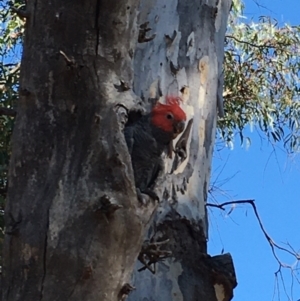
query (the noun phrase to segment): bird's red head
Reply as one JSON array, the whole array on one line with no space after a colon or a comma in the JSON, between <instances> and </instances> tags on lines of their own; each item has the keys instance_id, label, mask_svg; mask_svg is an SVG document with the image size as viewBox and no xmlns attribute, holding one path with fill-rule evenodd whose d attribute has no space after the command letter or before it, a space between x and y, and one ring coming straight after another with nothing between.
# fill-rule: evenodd
<instances>
[{"instance_id":1,"label":"bird's red head","mask_svg":"<svg viewBox=\"0 0 300 301\"><path fill-rule=\"evenodd\" d=\"M186 113L181 109L180 104L181 98L172 96L166 96L166 104L157 103L152 110L151 115L151 120L152 124L166 132L173 133L173 139L184 130L185 123L186 119Z\"/></svg>"}]
</instances>

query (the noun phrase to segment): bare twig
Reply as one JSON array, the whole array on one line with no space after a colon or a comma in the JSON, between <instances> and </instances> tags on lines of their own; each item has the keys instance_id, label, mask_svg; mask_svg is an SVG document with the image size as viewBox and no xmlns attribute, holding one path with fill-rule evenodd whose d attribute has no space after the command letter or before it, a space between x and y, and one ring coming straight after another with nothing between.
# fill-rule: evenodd
<instances>
[{"instance_id":1,"label":"bare twig","mask_svg":"<svg viewBox=\"0 0 300 301\"><path fill-rule=\"evenodd\" d=\"M161 247L169 242L169 239L163 241L159 241L148 243L150 242L144 242L142 249L138 257L139 260L144 266L138 270L139 272L144 270L147 269L152 273L154 274L155 272L155 263L159 262L172 255L172 252L167 250L161 250L160 247ZM154 269L151 268L151 265L154 265Z\"/></svg>"},{"instance_id":2,"label":"bare twig","mask_svg":"<svg viewBox=\"0 0 300 301\"><path fill-rule=\"evenodd\" d=\"M20 65L22 64L19 63L15 64L4 64L1 66L6 67L8 68L13 67L13 68L9 70L8 74L11 75L12 75L20 70Z\"/></svg>"},{"instance_id":3,"label":"bare twig","mask_svg":"<svg viewBox=\"0 0 300 301\"><path fill-rule=\"evenodd\" d=\"M20 70L20 64L21 63L17 64L14 68L10 70L9 74L12 75Z\"/></svg>"},{"instance_id":4,"label":"bare twig","mask_svg":"<svg viewBox=\"0 0 300 301\"><path fill-rule=\"evenodd\" d=\"M289 296L284 280L282 273L282 268L289 269L291 273L292 278L291 291L291 295L292 297L294 279L300 285L300 280L296 274L297 266L300 261L300 254L288 243L285 244L289 247L285 248L277 244L270 236L266 231L259 216L254 200L238 200L236 201L230 201L219 204L214 204L208 203L207 206L218 208L225 211L225 206L229 205L244 204L250 204L254 211L256 217L259 223L259 225L271 248L274 257L278 263L278 269L275 273L275 283L273 296L272 300L274 300L276 292L280 295L279 279L281 280L284 294L286 295L289 301L293 301L293 298ZM276 253L276 249L283 251L295 257L296 262L290 265L285 263L280 260Z\"/></svg>"},{"instance_id":5,"label":"bare twig","mask_svg":"<svg viewBox=\"0 0 300 301\"><path fill-rule=\"evenodd\" d=\"M229 205L242 204L250 204L252 207L255 215L258 221L259 225L261 229L271 248L272 252L280 267L282 267L289 268L290 266L281 262L277 255L275 251L275 247L276 248L290 254L291 255L296 258L297 261L300 260L300 256L298 253L290 251L290 250L279 245L273 240L267 232L264 227L261 219L259 216L254 200L238 200L234 201L230 201L219 204L215 204L207 203L206 206L215 207L225 211L224 207ZM278 271L280 271L280 268L279 269Z\"/></svg>"},{"instance_id":6,"label":"bare twig","mask_svg":"<svg viewBox=\"0 0 300 301\"><path fill-rule=\"evenodd\" d=\"M67 66L74 67L76 66L76 63L74 59L72 57L72 59L67 56L66 53L61 50L59 52L63 57L65 60L67 64Z\"/></svg>"},{"instance_id":7,"label":"bare twig","mask_svg":"<svg viewBox=\"0 0 300 301\"><path fill-rule=\"evenodd\" d=\"M287 291L283 277L281 270L281 267L280 267L276 275L276 278L278 273L279 273L281 280L284 292L289 301L293 301L289 296L289 295Z\"/></svg>"}]
</instances>

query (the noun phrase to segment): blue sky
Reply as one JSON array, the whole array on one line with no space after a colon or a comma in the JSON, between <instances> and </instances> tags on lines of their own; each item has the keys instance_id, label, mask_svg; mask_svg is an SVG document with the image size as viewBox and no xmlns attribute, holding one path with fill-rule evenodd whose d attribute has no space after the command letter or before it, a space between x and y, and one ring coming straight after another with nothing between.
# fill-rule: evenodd
<instances>
[{"instance_id":1,"label":"blue sky","mask_svg":"<svg viewBox=\"0 0 300 301\"><path fill-rule=\"evenodd\" d=\"M212 195L219 203L231 200L254 199L261 219L266 230L273 240L284 247L288 243L300 253L300 155L289 156L280 146L273 148L267 141L261 140L258 133L249 133L252 143L249 149L241 148L237 139L234 150L224 149L214 152L212 182L219 188L214 191ZM279 274L277 283L274 275L279 266L273 255L270 247L260 228L257 220L250 205L238 205L228 216L229 208L226 213L214 208L209 208L210 235L209 240L209 254L214 255L223 252L231 252L234 260L238 283L235 293L234 301L300 300L300 284L292 278L290 270L282 269L285 289ZM300 0L245 0L245 14L249 21L262 15L275 17L280 23L288 23L292 25L300 25ZM291 265L295 263L295 259L282 252L276 252L283 263ZM296 274L300 279L300 270Z\"/></svg>"}]
</instances>

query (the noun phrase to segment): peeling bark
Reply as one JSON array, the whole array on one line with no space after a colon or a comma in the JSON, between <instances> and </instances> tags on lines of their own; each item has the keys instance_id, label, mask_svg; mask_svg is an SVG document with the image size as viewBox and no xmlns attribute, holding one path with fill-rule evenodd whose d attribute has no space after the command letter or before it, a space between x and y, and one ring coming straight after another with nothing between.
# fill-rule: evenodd
<instances>
[{"instance_id":1,"label":"peeling bark","mask_svg":"<svg viewBox=\"0 0 300 301\"><path fill-rule=\"evenodd\" d=\"M217 94L221 80L225 29L231 1L156 0L104 0L68 1L55 0L49 1L29 1L26 10L28 15L21 68L20 96L13 138L13 149L10 167L8 197L5 214L6 234L4 246L3 301L62 300L124 300L129 293L129 300L216 300L215 284L220 282L219 274L206 251L207 227L206 202L217 114ZM146 206L141 206L137 200L131 164L122 131L126 118L127 109L142 107L149 109L148 99L158 93L180 95L184 102L184 108L193 123L188 140L185 136L187 158L172 171L173 159L165 159L167 176L157 184L162 201L158 207L151 202ZM142 266L137 259L144 239L169 240L163 247L172 252L172 256L163 263L156 264L156 275L147 270L137 272Z\"/></svg>"},{"instance_id":2,"label":"peeling bark","mask_svg":"<svg viewBox=\"0 0 300 301\"><path fill-rule=\"evenodd\" d=\"M221 294L219 288L215 283L216 273L206 249L207 231L207 214L205 206L209 184L211 164L215 133L217 114L218 91L222 91L222 67L224 51L224 39L228 14L231 4L231 0L209 1L180 1L173 0L153 1L141 0L140 7L139 23L148 22L148 27L157 34L154 40L146 44L138 44L135 54L135 71L134 86L136 94L147 96L148 88L154 80L160 79L160 85L163 95L170 94L180 95L185 103L185 109L193 123L189 139L179 140L176 146L187 142L186 151L187 159L176 169L177 161L167 160L166 169L169 173L165 182L161 189L161 193L167 191L167 197L163 198L148 234L147 238L156 241L170 239L169 243L163 246L167 250L172 251L172 257L156 264L156 273L152 274L149 270L139 272L142 264L137 261L133 278L133 283L137 288L129 297L130 301L141 300L145 301L182 300L186 301L193 300L230 300L233 295L233 289L236 285L233 265L230 266L233 279L231 284L226 286L226 297ZM219 115L223 112L219 103ZM227 275L217 278L228 279Z\"/></svg>"}]
</instances>

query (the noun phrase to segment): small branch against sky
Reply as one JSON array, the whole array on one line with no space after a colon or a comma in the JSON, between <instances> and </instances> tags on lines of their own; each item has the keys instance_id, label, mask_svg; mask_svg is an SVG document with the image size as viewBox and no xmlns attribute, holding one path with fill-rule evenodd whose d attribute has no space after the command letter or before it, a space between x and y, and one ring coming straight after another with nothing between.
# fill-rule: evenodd
<instances>
[{"instance_id":1,"label":"small branch against sky","mask_svg":"<svg viewBox=\"0 0 300 301\"><path fill-rule=\"evenodd\" d=\"M218 208L222 210L225 210L224 206L225 207L231 205L231 206L235 206L241 204L250 204L254 212L255 216L258 221L260 228L261 229L271 248L273 255L278 263L279 265L279 271L281 267L288 268L292 268L292 266L284 263L281 261L276 253L275 249L277 249L285 252L289 254L295 258L298 262L300 259L300 254L296 252L295 251L294 249L288 250L290 249L281 246L273 240L269 234L267 232L264 227L261 219L258 213L258 212L257 208L255 204L255 200L251 199L247 199L249 200L242 200L230 201L219 204L215 204L209 203L206 204L207 207L213 207ZM231 211L233 210L232 208Z\"/></svg>"},{"instance_id":2,"label":"small branch against sky","mask_svg":"<svg viewBox=\"0 0 300 301\"><path fill-rule=\"evenodd\" d=\"M247 45L258 48L262 49L269 48L274 48L274 45L270 44L255 44L247 41L241 40L232 35L226 35L226 39L227 38L233 39L239 43L247 44Z\"/></svg>"}]
</instances>

